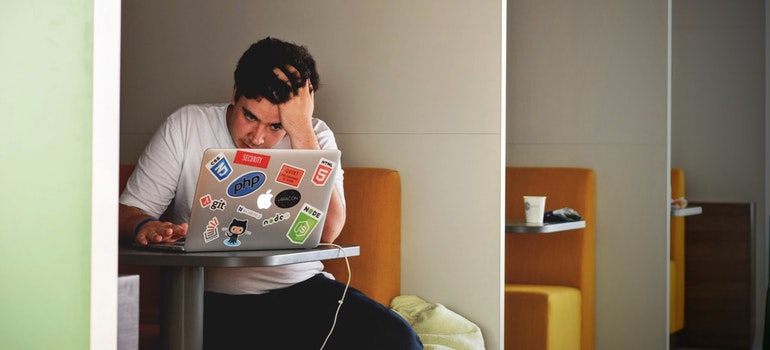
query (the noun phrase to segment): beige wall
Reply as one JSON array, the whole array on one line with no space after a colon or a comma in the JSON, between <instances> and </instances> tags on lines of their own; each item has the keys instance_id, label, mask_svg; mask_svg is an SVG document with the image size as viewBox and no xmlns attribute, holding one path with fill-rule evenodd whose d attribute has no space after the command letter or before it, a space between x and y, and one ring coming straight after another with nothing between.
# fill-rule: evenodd
<instances>
[{"instance_id":1,"label":"beige wall","mask_svg":"<svg viewBox=\"0 0 770 350\"><path fill-rule=\"evenodd\" d=\"M160 121L181 104L226 101L230 96L234 63L251 42L269 35L307 45L318 61L322 84L317 99L316 116L326 120L336 132L345 165L390 167L401 172L403 193L402 252L402 294L416 294L428 300L443 304L481 326L488 350L501 348L501 239L502 103L503 6L500 1L306 1L261 2L243 1L196 2L195 7L181 0L123 2L121 134L121 162L133 162Z\"/></svg>"},{"instance_id":2,"label":"beige wall","mask_svg":"<svg viewBox=\"0 0 770 350\"><path fill-rule=\"evenodd\" d=\"M667 284L668 280L668 106L667 102L668 16L668 1L602 0L593 2L513 0L508 2L508 49L506 163L510 165L573 166L592 168L597 173L596 274L596 349L666 349L668 340Z\"/></svg>"},{"instance_id":3,"label":"beige wall","mask_svg":"<svg viewBox=\"0 0 770 350\"><path fill-rule=\"evenodd\" d=\"M702 0L674 0L672 10L672 85L671 166L684 169L686 173L687 197L692 201L735 202L754 202L756 215L754 244L756 325L754 349L759 349L761 345L767 285L767 216L765 184L766 151L765 70L765 0L706 1Z\"/></svg>"}]
</instances>

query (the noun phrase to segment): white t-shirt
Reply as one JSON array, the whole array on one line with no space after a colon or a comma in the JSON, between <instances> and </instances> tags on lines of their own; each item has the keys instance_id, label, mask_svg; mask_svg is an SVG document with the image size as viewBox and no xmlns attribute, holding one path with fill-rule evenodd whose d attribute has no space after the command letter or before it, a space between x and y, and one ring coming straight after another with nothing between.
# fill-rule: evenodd
<instances>
[{"instance_id":1,"label":"white t-shirt","mask_svg":"<svg viewBox=\"0 0 770 350\"><path fill-rule=\"evenodd\" d=\"M177 224L188 222L190 215L202 157L206 148L235 148L225 118L228 104L205 104L184 106L167 118L156 131L138 160L136 167L120 197L120 204L136 207L155 217L159 217L171 206L169 220ZM240 268L205 268L205 290L229 294L260 294L275 289L286 287L308 279L324 269L321 261L270 267ZM333 133L323 121L313 118L313 126L321 149L338 149ZM343 175L341 170L335 179L335 185L344 204ZM291 149L290 140L287 135L274 148Z\"/></svg>"}]
</instances>

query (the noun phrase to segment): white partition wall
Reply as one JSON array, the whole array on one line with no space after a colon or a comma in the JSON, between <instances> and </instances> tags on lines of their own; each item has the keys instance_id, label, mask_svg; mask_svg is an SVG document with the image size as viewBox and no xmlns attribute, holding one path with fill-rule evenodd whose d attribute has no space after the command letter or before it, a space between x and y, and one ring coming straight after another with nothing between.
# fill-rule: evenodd
<instances>
[{"instance_id":1,"label":"white partition wall","mask_svg":"<svg viewBox=\"0 0 770 350\"><path fill-rule=\"evenodd\" d=\"M596 236L596 349L666 349L668 340L668 246L668 139L667 71L668 49L668 1L602 0L594 2L514 0L508 2L508 30L507 125L506 164L520 166L572 166L592 168L596 171L597 189Z\"/></svg>"}]
</instances>

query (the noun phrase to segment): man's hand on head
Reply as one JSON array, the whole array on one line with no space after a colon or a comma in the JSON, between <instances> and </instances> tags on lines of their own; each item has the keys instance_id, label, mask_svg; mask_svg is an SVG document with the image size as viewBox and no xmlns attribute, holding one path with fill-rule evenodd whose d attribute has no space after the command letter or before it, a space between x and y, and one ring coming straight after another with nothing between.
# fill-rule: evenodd
<instances>
[{"instance_id":1,"label":"man's hand on head","mask_svg":"<svg viewBox=\"0 0 770 350\"><path fill-rule=\"evenodd\" d=\"M292 93L291 98L287 101L278 105L281 122L283 128L289 136L292 144L292 148L319 148L316 136L312 126L312 119L314 108L314 88L308 78L302 87L300 87L296 93ZM282 70L275 68L274 72L278 78L290 85L289 79ZM288 66L287 69L295 78L299 77L299 73L293 66Z\"/></svg>"}]
</instances>

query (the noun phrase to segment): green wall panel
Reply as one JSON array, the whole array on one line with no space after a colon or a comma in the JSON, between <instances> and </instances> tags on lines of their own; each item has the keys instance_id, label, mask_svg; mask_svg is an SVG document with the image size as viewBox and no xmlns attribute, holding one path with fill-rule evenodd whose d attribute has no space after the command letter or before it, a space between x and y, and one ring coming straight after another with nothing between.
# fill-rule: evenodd
<instances>
[{"instance_id":1,"label":"green wall panel","mask_svg":"<svg viewBox=\"0 0 770 350\"><path fill-rule=\"evenodd\" d=\"M47 1L0 0L0 165L0 314L0 349L87 349L89 342L91 170L91 113L93 16L92 0Z\"/></svg>"}]
</instances>

